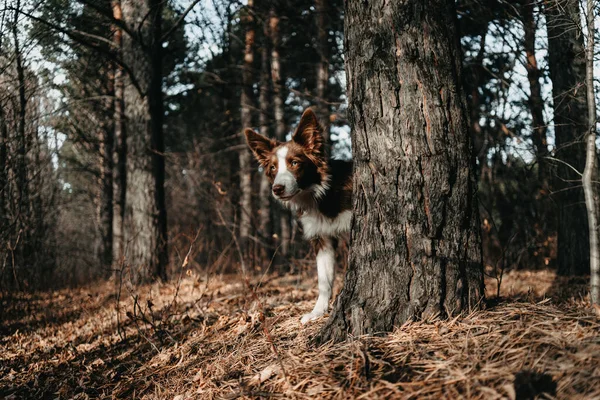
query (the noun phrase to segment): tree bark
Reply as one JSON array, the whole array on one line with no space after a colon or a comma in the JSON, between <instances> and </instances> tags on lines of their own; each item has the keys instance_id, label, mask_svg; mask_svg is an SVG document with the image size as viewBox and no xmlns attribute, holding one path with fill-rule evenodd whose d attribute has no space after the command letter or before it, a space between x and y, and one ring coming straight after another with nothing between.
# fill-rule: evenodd
<instances>
[{"instance_id":1,"label":"tree bark","mask_svg":"<svg viewBox=\"0 0 600 400\"><path fill-rule=\"evenodd\" d=\"M113 147L114 141L113 137L114 131L113 123L103 121L99 130L99 154L100 174L98 178L97 209L98 224L100 232L100 246L98 246L98 258L104 271L104 276L109 278L112 265L113 257L113 215L114 211L113 204ZM107 107L109 111L114 109L114 90L112 82L109 82L109 89L107 94L110 99L107 103Z\"/></svg>"},{"instance_id":2,"label":"tree bark","mask_svg":"<svg viewBox=\"0 0 600 400\"><path fill-rule=\"evenodd\" d=\"M6 120L5 113L3 106L0 103L0 227L4 230L7 225L7 207L8 177L8 128Z\"/></svg>"},{"instance_id":3,"label":"tree bark","mask_svg":"<svg viewBox=\"0 0 600 400\"><path fill-rule=\"evenodd\" d=\"M26 123L26 118L27 100L25 90L25 77L18 30L18 19L20 11L20 1L17 0L15 10L14 20L12 26L12 30L14 43L15 61L17 73L18 91L19 104L18 108L17 121L18 155L18 163L17 182L19 194L19 216L23 218L29 213L27 209L29 204L28 195L27 168L27 162L28 142L25 129Z\"/></svg>"},{"instance_id":4,"label":"tree bark","mask_svg":"<svg viewBox=\"0 0 600 400\"><path fill-rule=\"evenodd\" d=\"M543 114L544 102L541 93L541 85L539 80L541 75L536 59L535 44L537 25L534 16L535 3L528 0L521 5L521 15L524 31L524 47L526 55L526 68L530 90L528 101L529 108L532 116L532 126L533 130L532 139L535 148L538 167L538 178L541 190L547 190L547 162L546 158L548 155L546 131L547 130Z\"/></svg>"},{"instance_id":5,"label":"tree bark","mask_svg":"<svg viewBox=\"0 0 600 400\"><path fill-rule=\"evenodd\" d=\"M600 200L598 188L598 165L596 143L597 134L596 129L597 118L596 111L596 103L594 89L594 59L595 27L594 0L587 0L587 37L586 60L586 88L588 108L588 131L586 137L586 162L583 177L583 187L588 218L589 232L591 285L590 296L592 304L600 304Z\"/></svg>"},{"instance_id":6,"label":"tree bark","mask_svg":"<svg viewBox=\"0 0 600 400\"><path fill-rule=\"evenodd\" d=\"M260 133L266 137L270 137L270 103L269 99L270 83L269 42L270 35L268 19L264 17L263 26L263 44L261 50L261 72L259 101L260 113L259 117ZM259 200L259 226L260 236L265 240L265 244L270 247L272 243L272 235L270 211L271 186L265 174L261 173L259 179L260 179ZM271 257L271 252L266 250L265 246L258 246L261 249L260 256L265 260ZM265 15L268 12L266 8L262 6L262 10Z\"/></svg>"},{"instance_id":7,"label":"tree bark","mask_svg":"<svg viewBox=\"0 0 600 400\"><path fill-rule=\"evenodd\" d=\"M465 98L460 81L461 60L456 32L454 2L441 0L392 2L378 1L368 2L346 2L345 21L346 69L354 164L353 218L349 262L344 287L338 298L332 315L323 328L316 341L343 340L348 334L357 335L386 332L408 320L436 315L451 316L477 307L483 298L483 272L474 169Z\"/></svg>"},{"instance_id":8,"label":"tree bark","mask_svg":"<svg viewBox=\"0 0 600 400\"><path fill-rule=\"evenodd\" d=\"M242 128L252 127L252 67L254 59L254 43L255 39L254 20L253 14L254 10L253 0L248 0L246 14L244 18L245 27L246 31L245 36L245 46L242 70L241 118L241 122ZM251 178L252 174L250 150L245 145L239 153L240 181L240 221L239 228L240 242L244 256L249 256L249 251L251 228L252 202L252 185ZM245 140L241 137L242 142Z\"/></svg>"},{"instance_id":9,"label":"tree bark","mask_svg":"<svg viewBox=\"0 0 600 400\"><path fill-rule=\"evenodd\" d=\"M167 227L164 185L165 174L163 129L162 74L162 48L161 33L163 0L146 0L142 1L122 0L121 4L124 23L138 27L139 36L133 38L128 35L123 36L123 59L132 71L133 76L128 75L124 89L125 116L127 127L127 179L124 230L125 253L127 261L131 266L131 281L138 283L150 281L157 278L166 279L167 251Z\"/></svg>"},{"instance_id":10,"label":"tree bark","mask_svg":"<svg viewBox=\"0 0 600 400\"><path fill-rule=\"evenodd\" d=\"M285 141L286 133L286 126L284 116L284 95L282 81L283 81L281 68L280 49L280 44L281 40L279 27L280 19L278 15L277 10L273 7L270 12L269 24L272 50L271 51L271 78L273 86L273 104L275 120L275 138L280 141ZM282 256L287 256L289 253L291 238L291 216L288 210L277 209L279 214L280 236L280 243L279 250Z\"/></svg>"},{"instance_id":11,"label":"tree bark","mask_svg":"<svg viewBox=\"0 0 600 400\"><path fill-rule=\"evenodd\" d=\"M317 108L323 130L323 136L326 143L330 144L330 113L327 96L329 73L328 69L329 63L329 47L328 40L329 34L327 11L326 0L315 0L315 5L317 20L318 39L317 44L317 51L319 56L319 60L317 64Z\"/></svg>"},{"instance_id":12,"label":"tree bark","mask_svg":"<svg viewBox=\"0 0 600 400\"><path fill-rule=\"evenodd\" d=\"M126 197L126 190L127 176L126 172L127 166L126 158L127 152L127 147L124 112L124 72L121 66L115 64L114 79L114 115L113 120L114 132L113 136L114 142L113 165L114 163L113 192L114 197L113 204L113 260L118 263L122 262L124 255L124 237L123 228ZM114 43L120 57L122 57L122 30L115 26ZM121 0L114 0L112 4L113 8L113 16L115 20L122 21Z\"/></svg>"},{"instance_id":13,"label":"tree bark","mask_svg":"<svg viewBox=\"0 0 600 400\"><path fill-rule=\"evenodd\" d=\"M579 184L585 164L585 147L583 137L588 128L586 119L587 113L587 102L585 90L585 55L582 35L578 26L580 14L578 0L548 0L543 4L547 22L549 66L553 87L554 121L556 152L555 157L561 161L556 163L556 177L552 185L556 192L553 196L558 209L557 250L559 275L583 275L589 273L590 257L588 223L583 191Z\"/></svg>"},{"instance_id":14,"label":"tree bark","mask_svg":"<svg viewBox=\"0 0 600 400\"><path fill-rule=\"evenodd\" d=\"M23 270L22 272L30 276L34 270L34 253L32 243L34 234L31 230L32 211L30 201L28 173L28 156L30 145L28 136L26 131L27 111L27 105L25 71L23 64L23 57L19 39L18 20L20 15L21 1L17 0L15 6L12 26L12 30L14 45L14 58L17 72L18 94L18 110L16 114L17 159L16 178L18 196L16 216L17 215L19 227L16 231L19 232L18 237L19 246L17 251L16 264L20 266Z\"/></svg>"}]
</instances>

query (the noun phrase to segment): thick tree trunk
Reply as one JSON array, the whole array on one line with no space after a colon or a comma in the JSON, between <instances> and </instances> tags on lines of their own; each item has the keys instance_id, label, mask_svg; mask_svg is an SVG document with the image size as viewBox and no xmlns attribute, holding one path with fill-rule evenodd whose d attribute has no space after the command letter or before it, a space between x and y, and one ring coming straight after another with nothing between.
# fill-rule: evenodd
<instances>
[{"instance_id":1,"label":"thick tree trunk","mask_svg":"<svg viewBox=\"0 0 600 400\"><path fill-rule=\"evenodd\" d=\"M166 279L167 251L166 216L164 185L165 171L162 123L163 117L162 88L162 50L161 39L162 8L163 2L159 0L146 0L142 2L127 0L122 0L123 20L131 26L139 27L140 37L135 39L126 34L123 38L123 59L133 72L134 76L127 76L124 91L125 114L127 127L127 180L124 231L125 253L127 261L131 266L131 279L135 282L146 282L157 278Z\"/></svg>"},{"instance_id":2,"label":"thick tree trunk","mask_svg":"<svg viewBox=\"0 0 600 400\"><path fill-rule=\"evenodd\" d=\"M316 90L318 116L320 117L320 121L323 128L323 136L326 143L330 143L330 112L328 102L327 93L329 74L328 65L329 67L329 46L328 42L329 32L326 0L315 0L315 5L317 21L317 28L318 32L317 51L319 56L319 60L317 64L317 92Z\"/></svg>"},{"instance_id":3,"label":"thick tree trunk","mask_svg":"<svg viewBox=\"0 0 600 400\"><path fill-rule=\"evenodd\" d=\"M344 286L332 314L317 340L343 340L347 334L358 335L385 332L410 319L436 315L451 316L477 307L483 298L483 273L474 172L465 97L460 84L460 57L455 25L454 2L441 0L392 2L378 1L368 2L346 2L345 21L346 63L350 120L353 130L354 183L353 218L349 263Z\"/></svg>"},{"instance_id":4,"label":"thick tree trunk","mask_svg":"<svg viewBox=\"0 0 600 400\"><path fill-rule=\"evenodd\" d=\"M246 13L244 20L246 29L244 57L242 71L241 119L242 128L252 127L252 67L254 59L254 46L255 36L253 11L253 0L248 0ZM239 155L240 179L240 218L239 229L240 241L244 256L250 255L249 251L251 228L252 202L252 171L250 150L245 145ZM244 141L243 136L240 140Z\"/></svg>"},{"instance_id":5,"label":"thick tree trunk","mask_svg":"<svg viewBox=\"0 0 600 400\"><path fill-rule=\"evenodd\" d=\"M119 264L122 262L124 255L124 238L123 229L126 195L126 186L127 180L126 175L126 161L127 149L124 110L124 73L121 66L115 64L114 81L114 113L113 122L114 130L113 139L114 137L113 170L114 174L113 179L113 194L114 198L113 203L113 261ZM120 57L122 57L122 30L115 27L114 42ZM117 0L112 2L113 10L113 17L117 20L122 20L121 1Z\"/></svg>"},{"instance_id":6,"label":"thick tree trunk","mask_svg":"<svg viewBox=\"0 0 600 400\"><path fill-rule=\"evenodd\" d=\"M527 0L523 4L521 10L521 16L524 29L524 47L526 54L526 67L530 90L528 102L530 111L532 116L532 126L533 130L532 139L535 148L538 167L538 177L541 189L547 189L547 162L546 158L548 154L546 132L547 130L543 115L544 102L541 93L541 85L539 80L541 75L536 59L535 44L537 25L534 16L535 3Z\"/></svg>"},{"instance_id":7,"label":"thick tree trunk","mask_svg":"<svg viewBox=\"0 0 600 400\"><path fill-rule=\"evenodd\" d=\"M261 68L260 91L259 100L260 114L259 118L260 132L263 136L270 137L270 104L269 97L270 85L269 40L270 34L268 21L265 17L263 24L263 44L261 50ZM260 236L265 240L265 244L270 247L272 243L272 227L270 215L271 203L271 186L265 174L261 173L259 179L260 179L259 200L259 226ZM258 246L261 250L260 255L263 260L271 257L271 252L265 249L265 246ZM262 11L266 14L267 10L263 7Z\"/></svg>"},{"instance_id":8,"label":"thick tree trunk","mask_svg":"<svg viewBox=\"0 0 600 400\"><path fill-rule=\"evenodd\" d=\"M583 38L574 22L579 20L579 4L577 0L550 0L545 2L545 13L547 22L548 38L549 66L553 86L554 120L556 151L556 158L563 162L556 162L556 178L552 184L556 192L553 196L558 207L558 274L563 275L581 275L589 273L589 246L588 223L583 191L579 183L581 176L571 168L582 172L585 165L585 147L583 137L588 128L586 119L587 113L587 103L585 89L585 59Z\"/></svg>"},{"instance_id":9,"label":"thick tree trunk","mask_svg":"<svg viewBox=\"0 0 600 400\"><path fill-rule=\"evenodd\" d=\"M586 60L586 90L588 106L588 131L586 137L586 162L582 180L588 217L589 231L591 286L590 296L592 304L600 304L600 194L598 188L598 161L596 145L597 132L596 127L597 119L594 86L594 73L595 23L594 0L587 0L587 37Z\"/></svg>"},{"instance_id":10,"label":"thick tree trunk","mask_svg":"<svg viewBox=\"0 0 600 400\"><path fill-rule=\"evenodd\" d=\"M273 86L273 104L275 120L275 138L280 141L285 141L286 131L286 126L284 118L284 95L282 82L283 82L281 67L280 50L280 44L281 40L279 27L280 19L275 8L271 8L269 22L271 42L272 47L271 54L271 78ZM275 220L279 216L280 234L280 241L279 252L286 257L289 253L291 238L291 216L288 210L278 209Z\"/></svg>"}]
</instances>

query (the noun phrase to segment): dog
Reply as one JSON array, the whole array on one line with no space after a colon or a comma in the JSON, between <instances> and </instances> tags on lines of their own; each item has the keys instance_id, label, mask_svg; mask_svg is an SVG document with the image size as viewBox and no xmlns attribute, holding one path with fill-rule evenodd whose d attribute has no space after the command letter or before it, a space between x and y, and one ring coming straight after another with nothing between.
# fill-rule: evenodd
<instances>
[{"instance_id":1,"label":"dog","mask_svg":"<svg viewBox=\"0 0 600 400\"><path fill-rule=\"evenodd\" d=\"M313 310L301 318L302 325L315 320L327 313L333 287L335 263L335 245L337 238L350 230L352 219L352 162L329 159L322 133L323 129L313 111L309 107L303 113L297 128L289 141L281 142L267 138L250 129L245 129L244 133L249 146L270 182L273 196L285 206L296 212L302 227L304 237L312 243L316 256L319 295Z\"/></svg>"}]
</instances>

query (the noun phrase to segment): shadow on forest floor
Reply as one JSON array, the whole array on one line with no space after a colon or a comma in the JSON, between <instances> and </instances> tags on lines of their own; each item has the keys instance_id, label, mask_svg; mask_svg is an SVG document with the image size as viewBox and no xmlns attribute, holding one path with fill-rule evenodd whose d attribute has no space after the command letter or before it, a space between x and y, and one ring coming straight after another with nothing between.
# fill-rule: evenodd
<instances>
[{"instance_id":1,"label":"shadow on forest floor","mask_svg":"<svg viewBox=\"0 0 600 400\"><path fill-rule=\"evenodd\" d=\"M4 310L0 331L0 398L170 398L354 398L363 394L368 398L529 398L543 393L560 398L600 397L600 322L578 291L586 287L584 281L569 286L550 271L512 271L505 274L501 288L501 298L491 301L492 307L449 321L436 320L407 323L387 336L358 338L339 344L313 348L309 342L324 320L302 327L297 318L309 310L316 295L315 278L303 279L299 276L268 277L261 282L253 281L260 305L235 276L214 277L207 282L193 275L176 284L157 284L141 288L135 293L123 293L117 320L115 287L108 283L86 288L25 296L13 299L12 308ZM488 294L496 292L493 280L487 280Z\"/></svg>"}]
</instances>

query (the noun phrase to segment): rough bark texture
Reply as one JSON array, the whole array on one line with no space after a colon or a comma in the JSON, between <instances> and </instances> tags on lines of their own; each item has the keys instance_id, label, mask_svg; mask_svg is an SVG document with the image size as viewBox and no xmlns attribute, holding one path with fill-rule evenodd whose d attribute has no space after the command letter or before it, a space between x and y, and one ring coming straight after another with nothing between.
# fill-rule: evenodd
<instances>
[{"instance_id":1,"label":"rough bark texture","mask_svg":"<svg viewBox=\"0 0 600 400\"><path fill-rule=\"evenodd\" d=\"M166 279L167 250L166 215L164 185L164 149L162 125L163 115L161 46L162 0L148 0L142 1L122 0L123 19L128 25L138 27L139 37L133 38L128 35L123 36L123 60L133 72L134 76L127 76L124 91L125 114L127 129L127 186L124 229L125 255L127 263L131 265L132 277L133 282L143 282L158 278ZM133 77L137 85L133 84Z\"/></svg>"},{"instance_id":2,"label":"rough bark texture","mask_svg":"<svg viewBox=\"0 0 600 400\"><path fill-rule=\"evenodd\" d=\"M123 226L126 196L126 164L127 146L124 113L124 73L121 66L115 64L114 81L114 116L113 120L114 132L113 137L114 141L113 166L114 164L113 189L113 260L120 264L124 256ZM114 44L121 57L122 51L122 30L115 26ZM113 10L113 17L117 20L122 20L121 1L117 0L112 2Z\"/></svg>"},{"instance_id":3,"label":"rough bark texture","mask_svg":"<svg viewBox=\"0 0 600 400\"><path fill-rule=\"evenodd\" d=\"M586 138L586 162L582 180L588 217L589 231L591 287L590 296L592 304L600 304L600 194L598 188L598 161L596 144L597 132L596 128L597 118L596 103L594 89L594 73L595 23L594 0L587 0L587 37L586 60L586 90L588 106L588 130Z\"/></svg>"},{"instance_id":4,"label":"rough bark texture","mask_svg":"<svg viewBox=\"0 0 600 400\"><path fill-rule=\"evenodd\" d=\"M254 57L254 46L255 36L253 11L253 0L249 0L244 21L246 29L244 57L242 69L241 119L242 128L252 127L252 68ZM249 240L251 232L252 198L252 177L251 157L250 150L244 145L239 154L240 180L240 219L239 228L240 242L244 256L249 255ZM243 135L241 135L242 143L244 140Z\"/></svg>"},{"instance_id":5,"label":"rough bark texture","mask_svg":"<svg viewBox=\"0 0 600 400\"><path fill-rule=\"evenodd\" d=\"M536 59L535 42L537 26L534 16L535 3L530 1L525 1L521 9L521 17L524 29L524 47L526 55L526 67L530 91L528 102L529 107L532 117L532 126L533 130L532 139L535 148L538 167L538 177L541 189L546 189L547 185L547 162L546 158L548 154L546 131L547 130L543 115L544 101L541 94L541 85L539 80L541 75Z\"/></svg>"},{"instance_id":6,"label":"rough bark texture","mask_svg":"<svg viewBox=\"0 0 600 400\"><path fill-rule=\"evenodd\" d=\"M579 21L579 5L577 0L545 1L544 9L547 21L549 62L550 74L553 86L554 119L556 151L555 157L562 162L556 162L556 178L552 184L556 192L553 196L558 207L558 274L563 275L581 275L589 273L589 245L588 224L583 191L579 183L585 164L585 147L583 137L587 129L587 103L585 89L585 59L583 39L577 26L574 21Z\"/></svg>"},{"instance_id":7,"label":"rough bark texture","mask_svg":"<svg viewBox=\"0 0 600 400\"><path fill-rule=\"evenodd\" d=\"M281 40L279 27L280 19L275 9L273 7L270 12L269 24L272 50L271 51L271 78L273 86L273 105L275 120L275 138L280 141L285 141L286 131L286 127L284 117L284 96L282 82L283 81L281 68L280 47ZM279 251L284 257L289 253L291 238L291 216L289 211L277 208L278 211L275 216L275 220L279 219L280 229L280 242Z\"/></svg>"},{"instance_id":8,"label":"rough bark texture","mask_svg":"<svg viewBox=\"0 0 600 400\"><path fill-rule=\"evenodd\" d=\"M382 0L369 2L346 2L345 25L346 69L354 162L353 217L349 264L344 286L332 314L317 340L343 340L347 334L357 335L384 332L410 319L436 315L451 316L476 307L483 298L483 272L474 175L465 98L460 83L460 56L455 27L454 2L449 0L387 2Z\"/></svg>"}]
</instances>

